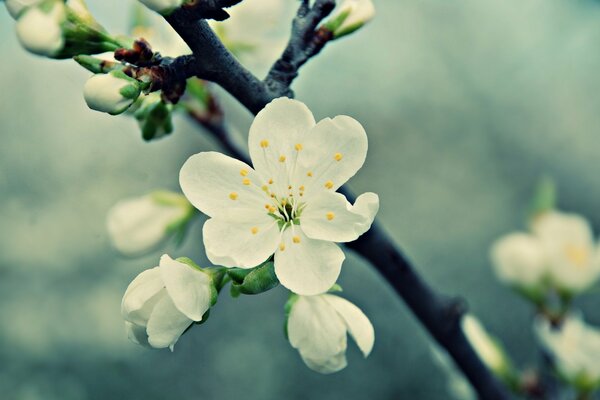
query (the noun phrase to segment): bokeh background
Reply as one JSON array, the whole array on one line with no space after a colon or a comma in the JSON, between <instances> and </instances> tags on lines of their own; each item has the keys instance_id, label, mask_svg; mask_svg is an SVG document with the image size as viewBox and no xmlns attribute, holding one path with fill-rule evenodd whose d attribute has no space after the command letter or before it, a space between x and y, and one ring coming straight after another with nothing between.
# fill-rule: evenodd
<instances>
[{"instance_id":1,"label":"bokeh background","mask_svg":"<svg viewBox=\"0 0 600 400\"><path fill-rule=\"evenodd\" d=\"M283 306L287 295L281 287L261 296L232 299L224 292L208 323L183 336L173 352L142 349L127 341L119 311L121 297L130 280L142 270L156 265L163 251L205 263L198 220L182 248L171 246L139 259L123 259L111 249L105 230L105 213L117 200L162 188L177 189L178 170L189 154L218 147L200 130L181 117L171 138L144 144L132 118L112 117L88 110L82 97L82 85L89 74L70 61L58 62L31 56L20 48L14 34L14 23L0 6L0 283L0 392L3 399L35 400L106 399L448 399L445 374L431 358L431 339L373 268L348 251L340 282L347 297L365 311L377 329L373 354L364 361L355 347L349 349L349 367L335 375L323 376L309 370L283 337ZM540 175L551 175L558 183L561 208L588 216L600 234L600 50L600 2L588 0L378 0L378 17L360 33L330 45L304 69L294 85L298 98L307 103L318 118L347 113L365 124L371 145L365 167L349 184L355 192L378 191L382 202L379 219L429 282L441 291L466 297L472 310L505 344L519 366L535 364L539 357L531 331L529 306L495 281L488 259L489 245L501 234L523 227L526 205ZM119 0L88 0L97 18L113 31L125 30L128 8ZM244 136L252 118L233 101L222 96L232 125ZM589 321L600 324L599 294L589 294L578 301Z\"/></svg>"}]
</instances>

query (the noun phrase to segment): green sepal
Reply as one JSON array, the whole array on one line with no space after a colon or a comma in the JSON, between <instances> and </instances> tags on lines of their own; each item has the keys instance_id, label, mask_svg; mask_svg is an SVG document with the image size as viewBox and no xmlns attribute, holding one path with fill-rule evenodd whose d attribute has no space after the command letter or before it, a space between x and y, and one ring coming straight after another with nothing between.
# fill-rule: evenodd
<instances>
[{"instance_id":1,"label":"green sepal","mask_svg":"<svg viewBox=\"0 0 600 400\"><path fill-rule=\"evenodd\" d=\"M241 294L240 290L239 289L239 285L232 283L232 284L230 287L230 294L232 298L238 298Z\"/></svg>"},{"instance_id":2,"label":"green sepal","mask_svg":"<svg viewBox=\"0 0 600 400\"><path fill-rule=\"evenodd\" d=\"M250 271L245 275L239 271L235 271L232 276L228 270L229 275L232 279L232 287L235 287L240 293L248 295L253 295L262 293L272 289L278 285L279 283L274 271L274 263L270 261L252 269L246 271Z\"/></svg>"},{"instance_id":3,"label":"green sepal","mask_svg":"<svg viewBox=\"0 0 600 400\"><path fill-rule=\"evenodd\" d=\"M285 338L289 340L288 333L288 327L287 329L289 317L294 304L299 299L298 295L294 293L290 293L289 297L287 301L284 306L284 334Z\"/></svg>"},{"instance_id":4,"label":"green sepal","mask_svg":"<svg viewBox=\"0 0 600 400\"><path fill-rule=\"evenodd\" d=\"M536 217L542 214L550 211L556 208L557 200L557 190L554 181L548 177L543 177L537 184L528 209L528 214L529 220L532 220Z\"/></svg>"},{"instance_id":5,"label":"green sepal","mask_svg":"<svg viewBox=\"0 0 600 400\"><path fill-rule=\"evenodd\" d=\"M245 278L252 270L253 269L233 268L229 268L227 272L230 277L234 283L241 284L242 284Z\"/></svg>"},{"instance_id":6,"label":"green sepal","mask_svg":"<svg viewBox=\"0 0 600 400\"><path fill-rule=\"evenodd\" d=\"M363 22L358 22L356 23L348 26L342 30L340 31L334 31L334 35L333 37L334 39L338 39L342 37L350 34L356 31L366 24Z\"/></svg>"},{"instance_id":7,"label":"green sepal","mask_svg":"<svg viewBox=\"0 0 600 400\"><path fill-rule=\"evenodd\" d=\"M338 284L337 283L333 285L328 291L330 293L343 292L343 288Z\"/></svg>"},{"instance_id":8,"label":"green sepal","mask_svg":"<svg viewBox=\"0 0 600 400\"><path fill-rule=\"evenodd\" d=\"M196 264L193 260L187 257L179 257L174 260L185 264L195 269L200 271L205 272L201 267Z\"/></svg>"},{"instance_id":9,"label":"green sepal","mask_svg":"<svg viewBox=\"0 0 600 400\"><path fill-rule=\"evenodd\" d=\"M131 85L127 85L120 89L119 93L125 98L134 100L138 98L141 93L141 91L139 85L135 85L133 84Z\"/></svg>"},{"instance_id":10,"label":"green sepal","mask_svg":"<svg viewBox=\"0 0 600 400\"><path fill-rule=\"evenodd\" d=\"M195 321L190 327L194 325L201 325L205 323L209 318L211 309L208 309L203 315L201 320L199 321Z\"/></svg>"},{"instance_id":11,"label":"green sepal","mask_svg":"<svg viewBox=\"0 0 600 400\"><path fill-rule=\"evenodd\" d=\"M338 15L331 19L327 21L323 24L323 27L335 34L336 31L341 27L344 22L348 17L350 15L351 9L349 9L338 14Z\"/></svg>"},{"instance_id":12,"label":"green sepal","mask_svg":"<svg viewBox=\"0 0 600 400\"><path fill-rule=\"evenodd\" d=\"M120 70L124 67L122 64L107 60L103 60L92 56L84 55L79 55L72 58L79 64L79 65L88 70L96 74L101 73L106 73L110 72L114 70Z\"/></svg>"}]
</instances>

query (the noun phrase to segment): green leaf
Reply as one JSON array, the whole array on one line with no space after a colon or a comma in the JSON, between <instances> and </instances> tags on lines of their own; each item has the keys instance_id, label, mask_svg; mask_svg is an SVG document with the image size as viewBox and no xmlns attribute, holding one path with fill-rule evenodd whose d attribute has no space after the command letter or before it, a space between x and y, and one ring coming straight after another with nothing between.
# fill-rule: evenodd
<instances>
[{"instance_id":1,"label":"green leaf","mask_svg":"<svg viewBox=\"0 0 600 400\"><path fill-rule=\"evenodd\" d=\"M528 215L530 219L532 219L539 215L552 210L556 208L557 200L557 190L554 181L548 177L542 177L536 186L533 197L530 202Z\"/></svg>"}]
</instances>

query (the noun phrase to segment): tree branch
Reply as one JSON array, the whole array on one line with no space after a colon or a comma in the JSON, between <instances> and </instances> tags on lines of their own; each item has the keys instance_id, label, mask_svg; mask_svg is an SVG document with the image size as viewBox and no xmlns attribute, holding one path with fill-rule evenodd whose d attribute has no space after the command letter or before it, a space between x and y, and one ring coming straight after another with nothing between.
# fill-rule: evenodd
<instances>
[{"instance_id":1,"label":"tree branch","mask_svg":"<svg viewBox=\"0 0 600 400\"><path fill-rule=\"evenodd\" d=\"M260 81L240 64L223 45L204 20L199 20L184 10L175 12L166 18L193 51L196 64L195 75L219 84L255 114L274 98L283 95L292 95L289 86L297 74L297 70L311 57L322 49L323 45L313 45L315 27L331 10L334 0L316 0L314 8L308 8L308 0L302 0L302 4L294 22L293 35L282 57L273 67L265 83ZM483 400L501 400L510 398L506 389L498 382L476 354L460 328L460 320L465 311L464 302L447 298L437 293L421 279L409 262L384 231L375 222L369 231L347 246L360 254L378 270L401 297L438 343L446 349ZM213 127L207 131L221 142L234 157L250 163L248 156L227 141L228 135L219 128ZM347 190L343 190L350 201L354 198ZM323 8L319 10L312 10L318 5Z\"/></svg>"}]
</instances>

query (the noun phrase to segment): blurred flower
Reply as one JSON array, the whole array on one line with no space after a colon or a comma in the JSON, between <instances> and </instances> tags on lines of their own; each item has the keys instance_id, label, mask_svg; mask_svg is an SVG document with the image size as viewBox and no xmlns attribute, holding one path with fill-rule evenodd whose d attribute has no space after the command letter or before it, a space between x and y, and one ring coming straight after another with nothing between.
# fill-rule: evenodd
<instances>
[{"instance_id":1,"label":"blurred flower","mask_svg":"<svg viewBox=\"0 0 600 400\"><path fill-rule=\"evenodd\" d=\"M90 109L115 115L122 113L130 107L141 94L141 86L140 82L120 71L116 70L106 74L97 74L88 79L84 87L84 97L87 104Z\"/></svg>"},{"instance_id":2,"label":"blurred flower","mask_svg":"<svg viewBox=\"0 0 600 400\"><path fill-rule=\"evenodd\" d=\"M347 35L357 30L374 18L375 14L375 8L373 2L370 0L344 0L336 9L331 17L324 25L329 30L333 33L334 37L337 38Z\"/></svg>"},{"instance_id":3,"label":"blurred flower","mask_svg":"<svg viewBox=\"0 0 600 400\"><path fill-rule=\"evenodd\" d=\"M597 246L594 242L592 231L588 222L583 218L577 215L552 211L536 215L531 224L531 233L512 233L498 240L492 247L491 258L497 274L501 280L514 286L539 292L545 284L549 283L561 293L572 294L584 291L595 283L600 276L600 260Z\"/></svg>"},{"instance_id":4,"label":"blurred flower","mask_svg":"<svg viewBox=\"0 0 600 400\"><path fill-rule=\"evenodd\" d=\"M555 366L562 378L580 390L585 391L591 391L600 387L600 329L586 324L579 315L568 315L559 326L553 325L544 318L539 317L535 320L534 329L537 337L541 344L553 358Z\"/></svg>"},{"instance_id":5,"label":"blurred flower","mask_svg":"<svg viewBox=\"0 0 600 400\"><path fill-rule=\"evenodd\" d=\"M129 338L137 344L148 345L155 348L164 348L169 347L172 351L175 344L186 329L194 322L202 321L203 316L216 301L217 292L210 274L200 269L180 261L174 260L165 254L160 258L160 266L144 271L135 278L128 287L122 300L121 311L123 317L126 321L126 328Z\"/></svg>"},{"instance_id":6,"label":"blurred flower","mask_svg":"<svg viewBox=\"0 0 600 400\"><path fill-rule=\"evenodd\" d=\"M290 299L290 307L287 325L287 333L291 345L298 350L303 360L308 367L318 372L326 374L336 372L344 368L347 364L345 353L347 346L347 334L349 333L356 342L364 357L370 355L374 342L374 330L372 324L360 309L345 299L329 294L314 296L295 296Z\"/></svg>"},{"instance_id":7,"label":"blurred flower","mask_svg":"<svg viewBox=\"0 0 600 400\"><path fill-rule=\"evenodd\" d=\"M355 240L369 229L379 206L378 196L373 193L366 193L358 197L354 205L350 204L343 194L334 192L362 167L367 153L367 136L359 122L347 116L325 119L316 124L313 115L302 102L280 97L267 105L256 117L250 129L249 138L250 155L255 169L240 161L215 152L203 152L190 157L181 169L180 183L184 193L193 205L211 218L204 224L203 237L207 256L214 264L229 267L252 268L264 262L274 253L275 273L282 284L293 292L304 295L315 295L327 291L337 280L345 255L334 242L347 242Z\"/></svg>"},{"instance_id":8,"label":"blurred flower","mask_svg":"<svg viewBox=\"0 0 600 400\"><path fill-rule=\"evenodd\" d=\"M28 8L36 5L42 2L44 0L5 0L5 4L8 11L11 16L15 19L17 19L21 13L23 11Z\"/></svg>"},{"instance_id":9,"label":"blurred flower","mask_svg":"<svg viewBox=\"0 0 600 400\"><path fill-rule=\"evenodd\" d=\"M159 13L163 15L167 15L174 11L175 9L180 7L186 0L138 0L143 4L150 9Z\"/></svg>"},{"instance_id":10,"label":"blurred flower","mask_svg":"<svg viewBox=\"0 0 600 400\"><path fill-rule=\"evenodd\" d=\"M22 10L16 25L16 30L18 38L22 45L29 51L35 54L52 57L61 51L65 42L63 35L61 24L66 18L66 9L64 3L60 1L42 3L45 7L38 6L27 8Z\"/></svg>"},{"instance_id":11,"label":"blurred flower","mask_svg":"<svg viewBox=\"0 0 600 400\"><path fill-rule=\"evenodd\" d=\"M148 9L137 2L134 5L131 23L131 33L133 37L139 38L143 38L151 45L153 52L160 52L162 56L177 57L186 54L190 54L191 51L185 42L170 25L164 23L164 18L148 10Z\"/></svg>"},{"instance_id":12,"label":"blurred flower","mask_svg":"<svg viewBox=\"0 0 600 400\"><path fill-rule=\"evenodd\" d=\"M110 239L116 249L126 255L138 255L152 250L169 238L185 229L193 214L194 210L184 196L176 193L164 191L159 191L151 194L139 197L124 199L110 209L107 219L107 226Z\"/></svg>"},{"instance_id":13,"label":"blurred flower","mask_svg":"<svg viewBox=\"0 0 600 400\"><path fill-rule=\"evenodd\" d=\"M498 340L490 335L485 329L479 320L472 315L468 314L462 317L461 323L462 329L467 339L471 344L485 365L496 375L505 380L510 380L512 376L512 365L501 345Z\"/></svg>"}]
</instances>

